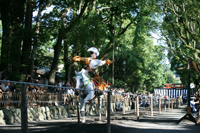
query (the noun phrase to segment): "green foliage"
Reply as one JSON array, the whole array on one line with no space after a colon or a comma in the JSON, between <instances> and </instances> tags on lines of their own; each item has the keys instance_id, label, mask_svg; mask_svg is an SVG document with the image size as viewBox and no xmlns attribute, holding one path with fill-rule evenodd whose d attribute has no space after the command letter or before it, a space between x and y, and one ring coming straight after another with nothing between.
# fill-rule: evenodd
<instances>
[{"instance_id":1,"label":"green foliage","mask_svg":"<svg viewBox=\"0 0 200 133\"><path fill-rule=\"evenodd\" d=\"M161 26L160 24L160 27L162 34L166 41L166 43L170 49L168 55L171 65L171 70L173 71L177 71L177 74L179 74L181 78L182 83L185 84L187 83L187 73L188 59L191 58L198 65L200 60L199 55L199 39L200 41L199 34L199 18L198 16L199 12L199 8L200 2L196 0L192 1L183 1L171 0L173 1L164 0L162 5L161 6L161 10L162 8L164 14L163 17L163 21ZM193 71L195 70L192 70L192 74L191 82L194 82L194 79L199 79L198 74Z\"/></svg>"},{"instance_id":2,"label":"green foliage","mask_svg":"<svg viewBox=\"0 0 200 133\"><path fill-rule=\"evenodd\" d=\"M118 88L124 88L125 83L124 82L124 81L117 79L115 79L115 82L114 86Z\"/></svg>"},{"instance_id":3,"label":"green foliage","mask_svg":"<svg viewBox=\"0 0 200 133\"><path fill-rule=\"evenodd\" d=\"M171 71L166 71L165 73L166 79L166 83L180 83L180 81L179 80L174 78L174 73Z\"/></svg>"},{"instance_id":4,"label":"green foliage","mask_svg":"<svg viewBox=\"0 0 200 133\"><path fill-rule=\"evenodd\" d=\"M154 17L158 17L161 10L155 2L155 0L150 1L146 0L115 0L111 1L103 0L92 1L76 0L66 1L58 0L54 1L44 0L35 0L35 2L33 10L37 12L41 5L43 12L48 6L52 5L52 10L41 15L40 20L39 33L35 33L37 26L35 24L36 20L33 21L33 30L32 38L35 42L35 36L38 40L36 54L34 58L35 66L51 68L54 57L59 55L59 65L64 63L68 65L72 64L71 59L72 57L77 55L82 56L91 56L86 51L89 47L96 46L100 51L99 59L108 53L108 56L104 59L108 59L112 60L112 54L113 44L115 41L114 54L115 54L114 59L115 87L119 87L123 88L126 82L128 89L129 87L131 92L134 86L135 90L144 91L144 86L146 86L146 91L152 91L154 87L158 87L167 82L163 64L161 63L164 58L166 58L162 51L167 48L160 46L155 46L153 38L151 36L151 31L156 31L159 24ZM112 66L104 66L98 68L99 75L103 77L107 81L111 82L112 74ZM71 67L69 74L72 78L74 74L74 70L78 69L80 70L83 66L79 64L78 65L74 63ZM61 40L61 52L55 55L54 55L53 51L56 45ZM177 65L176 63L175 57L169 55L174 61L172 65ZM173 35L170 34L171 27L169 31L165 30L163 31L170 35L173 39ZM67 58L67 64L63 59L67 52ZM164 24L169 27L169 23L163 23L163 28ZM62 72L67 74L67 70L63 70ZM126 61L126 65L123 65L123 61ZM186 64L180 62L180 66ZM186 50L183 52L191 52ZM65 50L63 46L67 47Z\"/></svg>"}]
</instances>

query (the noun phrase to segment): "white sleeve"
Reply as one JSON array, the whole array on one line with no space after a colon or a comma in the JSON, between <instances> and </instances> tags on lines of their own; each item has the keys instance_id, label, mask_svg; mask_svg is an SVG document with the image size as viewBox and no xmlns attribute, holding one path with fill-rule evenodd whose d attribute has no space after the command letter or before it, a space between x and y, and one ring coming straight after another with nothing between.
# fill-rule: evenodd
<instances>
[{"instance_id":1,"label":"white sleeve","mask_svg":"<svg viewBox=\"0 0 200 133\"><path fill-rule=\"evenodd\" d=\"M106 61L102 61L97 59L93 60L92 60L89 65L92 69L96 69L98 66L102 66L105 65Z\"/></svg>"},{"instance_id":2,"label":"white sleeve","mask_svg":"<svg viewBox=\"0 0 200 133\"><path fill-rule=\"evenodd\" d=\"M98 62L98 66L102 66L105 65L106 61L104 60L105 61L98 60L99 64Z\"/></svg>"}]
</instances>

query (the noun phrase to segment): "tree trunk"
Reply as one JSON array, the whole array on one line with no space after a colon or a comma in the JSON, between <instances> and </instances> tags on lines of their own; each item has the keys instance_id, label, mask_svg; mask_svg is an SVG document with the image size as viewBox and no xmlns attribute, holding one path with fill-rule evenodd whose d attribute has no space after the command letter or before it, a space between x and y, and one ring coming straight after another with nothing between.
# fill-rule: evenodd
<instances>
[{"instance_id":1,"label":"tree trunk","mask_svg":"<svg viewBox=\"0 0 200 133\"><path fill-rule=\"evenodd\" d=\"M3 30L2 38L1 55L1 66L0 70L3 71L3 70L6 71L8 70L8 64L10 61L10 48L12 41L12 34L11 36L12 31L11 22L10 10L11 10L9 7L10 3L11 2L7 1L2 2L1 0L0 4L0 8L2 24L2 32Z\"/></svg>"},{"instance_id":2,"label":"tree trunk","mask_svg":"<svg viewBox=\"0 0 200 133\"><path fill-rule=\"evenodd\" d=\"M70 8L70 7L65 9L61 12L61 16L62 24L61 28L59 30L59 36L56 44L54 50L54 57L51 68L49 78L49 84L55 84L55 76L57 68L59 61L59 55L61 51L61 46L62 40L66 35L66 33L71 31L73 27L77 24L83 15L86 9L87 9L88 1L86 1L80 13L74 20L75 21L71 21L68 27L66 27L66 23L67 23L65 20L66 15ZM68 32L65 32L66 31Z\"/></svg>"},{"instance_id":3,"label":"tree trunk","mask_svg":"<svg viewBox=\"0 0 200 133\"><path fill-rule=\"evenodd\" d=\"M48 83L51 85L54 85L55 83L55 77L59 61L59 57L61 50L62 39L63 31L62 33L62 28L60 28L59 31L59 35L56 45L54 47L54 55L53 62L52 63L50 72L49 79Z\"/></svg>"},{"instance_id":4,"label":"tree trunk","mask_svg":"<svg viewBox=\"0 0 200 133\"><path fill-rule=\"evenodd\" d=\"M65 81L69 81L70 83L70 60L68 56L68 45L66 40L64 40L64 61L65 75Z\"/></svg>"},{"instance_id":5,"label":"tree trunk","mask_svg":"<svg viewBox=\"0 0 200 133\"><path fill-rule=\"evenodd\" d=\"M20 65L21 67L20 61L21 49L23 34L23 27L24 11L24 5L26 0L22 0L18 1L15 1L12 3L14 8L12 9L14 9L12 13L12 18L13 16L12 23L13 28L14 26L13 33L13 41L11 47L11 60L12 74L10 78L12 78L14 80L19 80L20 76L19 77Z\"/></svg>"},{"instance_id":6,"label":"tree trunk","mask_svg":"<svg viewBox=\"0 0 200 133\"><path fill-rule=\"evenodd\" d=\"M31 40L32 38L32 24L33 4L33 0L27 0L26 14L25 19L25 28L24 35L23 46L22 50L21 63L22 67L21 65L21 73L26 74L28 73L28 68L30 60L30 54L32 42Z\"/></svg>"},{"instance_id":7,"label":"tree trunk","mask_svg":"<svg viewBox=\"0 0 200 133\"><path fill-rule=\"evenodd\" d=\"M33 75L33 69L34 63L34 59L37 49L38 45L39 31L40 21L42 10L42 3L40 3L38 12L36 20L36 27L34 41L33 47L31 55L30 63L29 68L29 72L27 72L31 74L32 77Z\"/></svg>"},{"instance_id":8,"label":"tree trunk","mask_svg":"<svg viewBox=\"0 0 200 133\"><path fill-rule=\"evenodd\" d=\"M8 78L10 78L10 80L15 80L19 79L20 58L21 50L22 39L23 27L24 10L24 6L25 0L15 1L5 0L7 1L0 1L1 9L1 14L3 30L2 46L1 55L1 64L2 70L8 70L9 73L7 73Z\"/></svg>"}]
</instances>

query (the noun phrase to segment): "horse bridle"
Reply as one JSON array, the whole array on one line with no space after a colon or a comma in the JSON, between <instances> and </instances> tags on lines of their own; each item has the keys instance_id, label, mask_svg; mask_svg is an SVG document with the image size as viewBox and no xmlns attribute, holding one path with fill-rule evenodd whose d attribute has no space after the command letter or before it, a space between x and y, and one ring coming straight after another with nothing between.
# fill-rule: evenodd
<instances>
[{"instance_id":1,"label":"horse bridle","mask_svg":"<svg viewBox=\"0 0 200 133\"><path fill-rule=\"evenodd\" d=\"M89 76L89 79L82 82L89 81L86 83L87 84L82 87L85 88L92 80ZM78 74L75 76L81 76L82 78L83 80L83 78L82 74Z\"/></svg>"}]
</instances>

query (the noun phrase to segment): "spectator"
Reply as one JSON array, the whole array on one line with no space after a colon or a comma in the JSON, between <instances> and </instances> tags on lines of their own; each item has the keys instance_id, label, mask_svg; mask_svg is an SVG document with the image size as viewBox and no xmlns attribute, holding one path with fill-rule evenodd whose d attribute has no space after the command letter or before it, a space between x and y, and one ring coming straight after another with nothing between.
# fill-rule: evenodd
<instances>
[{"instance_id":1,"label":"spectator","mask_svg":"<svg viewBox=\"0 0 200 133\"><path fill-rule=\"evenodd\" d=\"M120 104L118 98L117 101L115 105L116 107L115 106L116 111L122 111L122 108Z\"/></svg>"},{"instance_id":2,"label":"spectator","mask_svg":"<svg viewBox=\"0 0 200 133\"><path fill-rule=\"evenodd\" d=\"M14 92L15 88L15 84L14 83L10 83L10 87L9 87L11 92Z\"/></svg>"},{"instance_id":3,"label":"spectator","mask_svg":"<svg viewBox=\"0 0 200 133\"><path fill-rule=\"evenodd\" d=\"M66 82L61 86L66 87L70 87L70 85L68 81L64 81ZM62 88L62 91L66 93L68 93L68 88Z\"/></svg>"},{"instance_id":4,"label":"spectator","mask_svg":"<svg viewBox=\"0 0 200 133\"><path fill-rule=\"evenodd\" d=\"M27 75L26 80L26 82L31 83L33 82L33 80L31 76L32 75Z\"/></svg>"},{"instance_id":5,"label":"spectator","mask_svg":"<svg viewBox=\"0 0 200 133\"><path fill-rule=\"evenodd\" d=\"M21 88L21 84L16 84L15 83L13 92L17 92L16 93L20 92Z\"/></svg>"},{"instance_id":6,"label":"spectator","mask_svg":"<svg viewBox=\"0 0 200 133\"><path fill-rule=\"evenodd\" d=\"M67 81L61 86L66 87L70 87L69 81Z\"/></svg>"},{"instance_id":7,"label":"spectator","mask_svg":"<svg viewBox=\"0 0 200 133\"><path fill-rule=\"evenodd\" d=\"M186 103L187 101L187 96L185 95L181 98L183 98L183 103Z\"/></svg>"},{"instance_id":8,"label":"spectator","mask_svg":"<svg viewBox=\"0 0 200 133\"><path fill-rule=\"evenodd\" d=\"M74 91L72 89L68 89L68 92L67 93L71 95L73 95Z\"/></svg>"},{"instance_id":9,"label":"spectator","mask_svg":"<svg viewBox=\"0 0 200 133\"><path fill-rule=\"evenodd\" d=\"M147 107L146 100L144 96L141 100L142 101L141 106L142 107Z\"/></svg>"},{"instance_id":10,"label":"spectator","mask_svg":"<svg viewBox=\"0 0 200 133\"><path fill-rule=\"evenodd\" d=\"M193 114L194 113L198 111L197 110L195 107L195 104L198 104L199 102L199 97L196 96L191 102L190 100L190 105L192 109Z\"/></svg>"},{"instance_id":11,"label":"spectator","mask_svg":"<svg viewBox=\"0 0 200 133\"><path fill-rule=\"evenodd\" d=\"M135 109L135 98L132 97L131 99L132 105L131 104L131 109Z\"/></svg>"},{"instance_id":12,"label":"spectator","mask_svg":"<svg viewBox=\"0 0 200 133\"><path fill-rule=\"evenodd\" d=\"M9 89L10 83L8 82L3 82L1 87L1 91L4 92L8 92L9 94L10 89L10 87ZM5 79L4 78L4 80L5 80ZM9 81L9 80L8 79L8 81Z\"/></svg>"},{"instance_id":13,"label":"spectator","mask_svg":"<svg viewBox=\"0 0 200 133\"><path fill-rule=\"evenodd\" d=\"M34 93L40 92L40 87L38 85L34 85L32 91ZM38 84L39 82L39 80L37 78L34 83Z\"/></svg>"},{"instance_id":14,"label":"spectator","mask_svg":"<svg viewBox=\"0 0 200 133\"><path fill-rule=\"evenodd\" d=\"M55 88L56 92L61 92L61 85L59 80L57 81L55 86L60 86L58 87Z\"/></svg>"},{"instance_id":15,"label":"spectator","mask_svg":"<svg viewBox=\"0 0 200 133\"><path fill-rule=\"evenodd\" d=\"M2 93L2 88L1 90L2 87L2 83L0 83L0 93Z\"/></svg>"},{"instance_id":16,"label":"spectator","mask_svg":"<svg viewBox=\"0 0 200 133\"><path fill-rule=\"evenodd\" d=\"M29 93L34 91L34 86L32 85L28 85L27 88L27 92Z\"/></svg>"},{"instance_id":17,"label":"spectator","mask_svg":"<svg viewBox=\"0 0 200 133\"><path fill-rule=\"evenodd\" d=\"M74 82L71 82L71 87L74 88L76 87L76 84L73 83L75 83L75 79L73 77Z\"/></svg>"}]
</instances>

